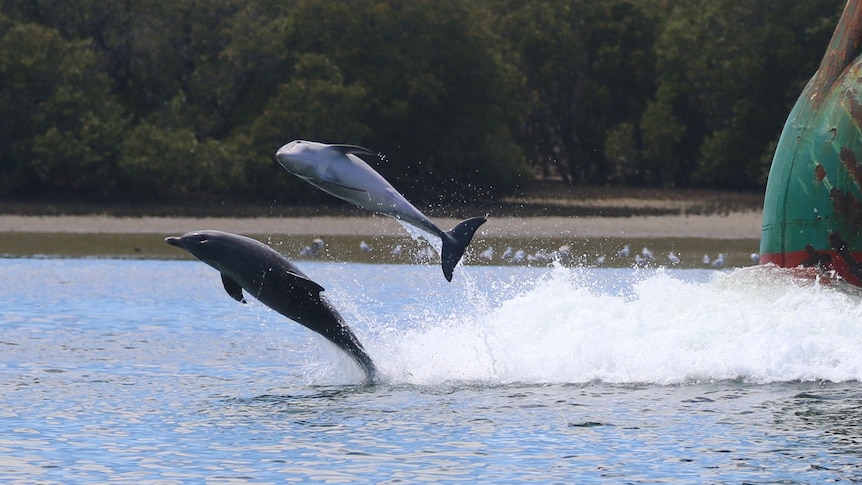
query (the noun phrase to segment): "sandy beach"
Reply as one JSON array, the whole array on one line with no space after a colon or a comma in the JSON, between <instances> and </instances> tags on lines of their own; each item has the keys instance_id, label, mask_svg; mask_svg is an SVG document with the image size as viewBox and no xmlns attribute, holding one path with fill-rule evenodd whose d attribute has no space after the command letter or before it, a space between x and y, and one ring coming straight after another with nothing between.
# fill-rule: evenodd
<instances>
[{"instance_id":1,"label":"sandy beach","mask_svg":"<svg viewBox=\"0 0 862 485\"><path fill-rule=\"evenodd\" d=\"M285 218L277 217L253 218L231 218L211 217L195 218L173 217L115 217L98 215L78 216L38 216L0 215L0 233L144 234L173 235L201 229L214 229L238 233L307 236L404 236L404 230L396 221L384 216L362 217L332 217ZM762 214L758 211L730 213L726 215L676 215L620 217L514 217L492 218L478 231L482 238L533 238L554 237L587 238L594 237L617 238L692 238L715 239L759 239ZM439 227L447 229L459 222L454 219L433 219Z\"/></svg>"}]
</instances>

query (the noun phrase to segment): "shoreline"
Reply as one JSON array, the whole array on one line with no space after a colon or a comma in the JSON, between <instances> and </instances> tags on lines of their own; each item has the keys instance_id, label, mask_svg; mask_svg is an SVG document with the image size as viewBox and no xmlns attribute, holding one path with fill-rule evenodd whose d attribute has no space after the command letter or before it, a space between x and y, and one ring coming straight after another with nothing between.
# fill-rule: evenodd
<instances>
[{"instance_id":1,"label":"shoreline","mask_svg":"<svg viewBox=\"0 0 862 485\"><path fill-rule=\"evenodd\" d=\"M195 230L212 229L243 234L260 234L306 236L407 236L406 232L397 221L385 216L260 217L244 218L234 217L119 217L102 215L34 216L10 215L0 215L0 233L141 234L176 235ZM639 238L644 239L689 238L712 239L760 239L762 215L760 211L730 212L725 215L671 215L616 217L493 217L477 231L477 237L521 239L540 238ZM452 218L431 218L443 230L453 227L459 220Z\"/></svg>"},{"instance_id":2,"label":"shoreline","mask_svg":"<svg viewBox=\"0 0 862 485\"><path fill-rule=\"evenodd\" d=\"M36 216L0 215L0 258L63 258L192 259L187 253L164 243L164 238L196 230L213 229L242 234L264 241L290 259L301 261L329 261L333 262L435 264L436 255L427 255L428 244L411 238L410 233L395 220L384 216L263 217L259 218L224 217L121 217L102 215ZM464 259L465 264L548 264L543 262L504 260L502 256L507 248L524 250L524 255L549 254L564 247L570 248L568 264L631 267L635 257L648 248L656 254L655 265L669 264L667 256L671 250L683 261L677 268L696 268L711 267L701 259L725 254L727 268L752 265L752 254L759 250L761 212L749 211L715 215L672 215L616 217L491 217L477 232ZM327 249L318 255L304 255L304 249L316 238L324 238ZM453 218L431 218L440 228L449 229L460 221ZM632 254L628 257L615 256L623 246L631 246ZM478 255L495 247L493 262ZM359 250L362 242L374 248L371 252ZM397 257L393 251L396 246L404 247Z\"/></svg>"}]
</instances>

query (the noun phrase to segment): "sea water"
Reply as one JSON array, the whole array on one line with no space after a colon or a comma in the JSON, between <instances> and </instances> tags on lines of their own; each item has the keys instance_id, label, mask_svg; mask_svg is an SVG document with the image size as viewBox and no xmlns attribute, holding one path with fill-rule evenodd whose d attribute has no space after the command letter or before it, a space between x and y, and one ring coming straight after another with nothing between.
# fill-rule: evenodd
<instances>
[{"instance_id":1,"label":"sea water","mask_svg":"<svg viewBox=\"0 0 862 485\"><path fill-rule=\"evenodd\" d=\"M452 283L445 282L438 266L299 263L352 326L381 371L380 383L364 387L361 372L334 345L254 301L242 306L225 294L216 271L199 262L80 259L0 259L0 481L7 483L356 483L440 482L493 483L813 483L862 479L862 296L834 282L798 278L777 268L757 267L723 270L459 267Z\"/></svg>"}]
</instances>

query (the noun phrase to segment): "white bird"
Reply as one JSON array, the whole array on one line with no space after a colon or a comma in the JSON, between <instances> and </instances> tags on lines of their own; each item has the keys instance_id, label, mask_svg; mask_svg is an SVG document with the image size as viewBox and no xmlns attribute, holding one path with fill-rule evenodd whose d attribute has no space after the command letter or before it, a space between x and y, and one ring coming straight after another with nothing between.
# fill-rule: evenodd
<instances>
[{"instance_id":1,"label":"white bird","mask_svg":"<svg viewBox=\"0 0 862 485\"><path fill-rule=\"evenodd\" d=\"M325 248L325 241L321 238L317 238L312 241L311 246L306 246L299 252L303 256L314 256L318 255L321 250Z\"/></svg>"},{"instance_id":2,"label":"white bird","mask_svg":"<svg viewBox=\"0 0 862 485\"><path fill-rule=\"evenodd\" d=\"M572 253L572 249L570 245L566 244L561 246L555 251L551 253L551 258L562 264L569 264L573 261L574 257Z\"/></svg>"},{"instance_id":3,"label":"white bird","mask_svg":"<svg viewBox=\"0 0 862 485\"><path fill-rule=\"evenodd\" d=\"M604 264L606 260L606 256L604 255L599 255L596 261L597 265L602 265Z\"/></svg>"},{"instance_id":4,"label":"white bird","mask_svg":"<svg viewBox=\"0 0 862 485\"><path fill-rule=\"evenodd\" d=\"M402 250L402 245L398 244L392 249L392 250L390 254L393 255L397 256L401 254Z\"/></svg>"},{"instance_id":5,"label":"white bird","mask_svg":"<svg viewBox=\"0 0 862 485\"><path fill-rule=\"evenodd\" d=\"M626 244L617 254L618 257L628 257L630 253L630 245Z\"/></svg>"},{"instance_id":6,"label":"white bird","mask_svg":"<svg viewBox=\"0 0 862 485\"><path fill-rule=\"evenodd\" d=\"M525 253L524 251L519 249L519 250L515 251L515 252L511 260L513 262L522 262L525 258Z\"/></svg>"},{"instance_id":7,"label":"white bird","mask_svg":"<svg viewBox=\"0 0 862 485\"><path fill-rule=\"evenodd\" d=\"M647 247L643 247L642 252L643 257L649 260L655 259L654 258L654 256L651 250L650 251Z\"/></svg>"},{"instance_id":8,"label":"white bird","mask_svg":"<svg viewBox=\"0 0 862 485\"><path fill-rule=\"evenodd\" d=\"M679 257L673 252L675 251L670 251L668 255L668 258L670 262L674 265L678 265L681 261Z\"/></svg>"},{"instance_id":9,"label":"white bird","mask_svg":"<svg viewBox=\"0 0 862 485\"><path fill-rule=\"evenodd\" d=\"M706 265L710 264L710 257L706 254L705 253L702 260L704 262L702 263Z\"/></svg>"},{"instance_id":10,"label":"white bird","mask_svg":"<svg viewBox=\"0 0 862 485\"><path fill-rule=\"evenodd\" d=\"M364 252L369 252L372 250L370 246L363 240L362 240L359 245L360 249Z\"/></svg>"},{"instance_id":11,"label":"white bird","mask_svg":"<svg viewBox=\"0 0 862 485\"><path fill-rule=\"evenodd\" d=\"M420 249L416 255L416 260L425 260L429 261L433 260L438 256L434 249L429 246L426 246Z\"/></svg>"},{"instance_id":12,"label":"white bird","mask_svg":"<svg viewBox=\"0 0 862 485\"><path fill-rule=\"evenodd\" d=\"M493 247L489 247L479 255L481 256L481 257L487 260L492 260L494 255L494 251Z\"/></svg>"},{"instance_id":13,"label":"white bird","mask_svg":"<svg viewBox=\"0 0 862 485\"><path fill-rule=\"evenodd\" d=\"M725 256L727 256L723 253L719 253L715 260L712 261L711 265L714 267L723 267L725 264Z\"/></svg>"},{"instance_id":14,"label":"white bird","mask_svg":"<svg viewBox=\"0 0 862 485\"><path fill-rule=\"evenodd\" d=\"M760 260L760 255L757 253L751 253L750 257L753 263L755 264L759 264Z\"/></svg>"},{"instance_id":15,"label":"white bird","mask_svg":"<svg viewBox=\"0 0 862 485\"><path fill-rule=\"evenodd\" d=\"M504 252L502 256L502 259L509 259L512 257L513 253L513 249L510 245Z\"/></svg>"},{"instance_id":16,"label":"white bird","mask_svg":"<svg viewBox=\"0 0 862 485\"><path fill-rule=\"evenodd\" d=\"M543 250L539 249L532 255L533 259L531 260L544 263L549 262L550 258Z\"/></svg>"}]
</instances>

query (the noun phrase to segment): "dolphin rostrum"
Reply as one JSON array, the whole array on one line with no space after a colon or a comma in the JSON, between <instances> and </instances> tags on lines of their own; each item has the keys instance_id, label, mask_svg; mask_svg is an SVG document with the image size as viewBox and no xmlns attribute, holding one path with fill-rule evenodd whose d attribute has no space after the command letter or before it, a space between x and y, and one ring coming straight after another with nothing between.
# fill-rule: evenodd
<instances>
[{"instance_id":1,"label":"dolphin rostrum","mask_svg":"<svg viewBox=\"0 0 862 485\"><path fill-rule=\"evenodd\" d=\"M372 381L376 374L376 368L372 360L344 320L327 299L321 293L325 289L310 279L282 255L262 242L240 235L211 230L188 233L180 237L168 237L164 240L169 244L184 249L203 262L220 271L225 290L235 300L244 303L243 290L277 312L323 336L350 355L363 370L368 381Z\"/></svg>"},{"instance_id":2,"label":"dolphin rostrum","mask_svg":"<svg viewBox=\"0 0 862 485\"><path fill-rule=\"evenodd\" d=\"M324 191L364 209L383 214L408 223L428 233L440 237L442 244L441 259L443 272L447 281L451 281L454 268L460 260L479 226L488 221L484 216L465 220L449 231L443 231L408 201L387 181L357 155L379 156L367 149L351 145L333 145L301 140L295 140L281 147L276 154L276 159L283 168Z\"/></svg>"}]
</instances>

